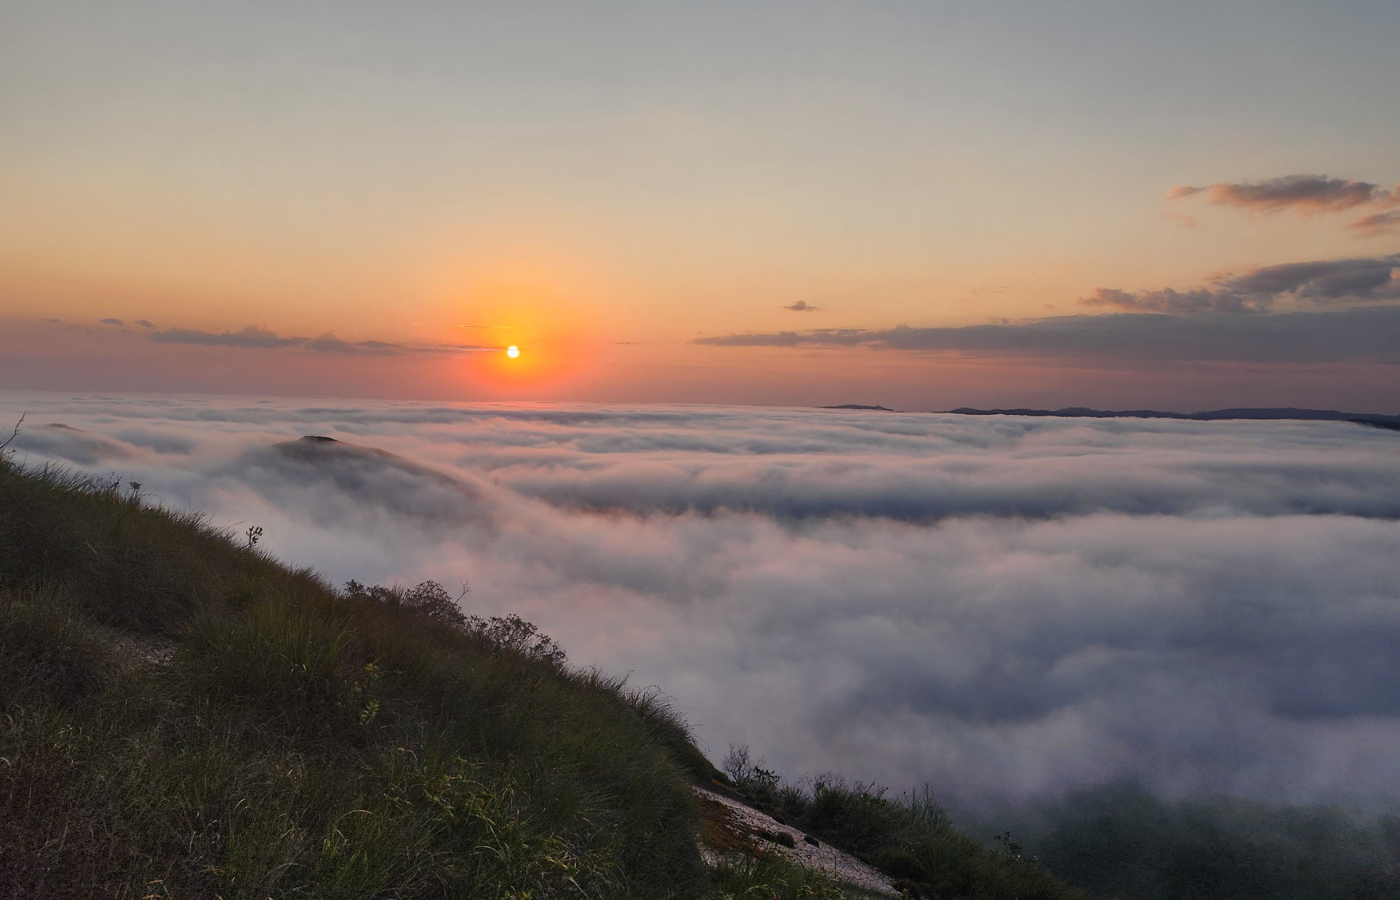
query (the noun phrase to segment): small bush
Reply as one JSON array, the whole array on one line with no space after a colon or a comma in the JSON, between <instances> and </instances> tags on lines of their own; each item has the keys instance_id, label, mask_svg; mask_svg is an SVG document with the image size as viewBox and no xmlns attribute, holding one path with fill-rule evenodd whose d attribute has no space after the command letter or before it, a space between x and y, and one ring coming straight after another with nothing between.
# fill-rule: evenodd
<instances>
[{"instance_id":1,"label":"small bush","mask_svg":"<svg viewBox=\"0 0 1400 900\"><path fill-rule=\"evenodd\" d=\"M929 874L913 852L906 848L894 846L888 846L880 849L872 858L872 864L893 878L906 879L916 883L927 879Z\"/></svg>"}]
</instances>

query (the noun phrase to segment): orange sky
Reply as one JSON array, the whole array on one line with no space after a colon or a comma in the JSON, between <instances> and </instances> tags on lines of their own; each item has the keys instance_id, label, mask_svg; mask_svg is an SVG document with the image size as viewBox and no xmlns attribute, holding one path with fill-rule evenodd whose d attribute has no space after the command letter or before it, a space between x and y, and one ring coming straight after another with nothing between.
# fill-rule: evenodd
<instances>
[{"instance_id":1,"label":"orange sky","mask_svg":"<svg viewBox=\"0 0 1400 900\"><path fill-rule=\"evenodd\" d=\"M1350 225L1363 213L1389 215L1384 192L1399 182L1400 119L1375 115L1400 73L1384 28L1400 24L1386 8L1330 17L1323 35L1324 6L1256 15L1236 6L1212 7L1215 34L1183 58L1178 40L1198 25L1190 10L1111 12L1071 3L1050 19L1034 5L1010 3L957 12L831 7L819 16L776 3L660 13L605 3L586 16L564 5L545 17L426 3L336 16L213 3L125 12L81 2L18 5L0 39L0 342L0 386L150 389L176 382L229 391L356 392L405 396L935 404L1111 401L1207 405L1219 394L1266 402L1396 403L1390 369L1340 357L1266 377L1118 364L1120 392L1083 359L851 348L709 347L691 340L730 334L952 327L1116 311L1081 304L1098 289L1187 291L1219 283L1221 275L1305 261L1385 257L1400 250L1400 224L1364 234ZM1326 213L1307 206L1233 206L1206 193L1168 200L1173 186L1258 182L1302 173L1375 185L1374 199ZM342 358L289 343L278 350L149 340L155 332L219 335L253 327L287 337L394 343L404 351ZM518 362L477 351L439 358L444 344L523 347ZM1307 286L1270 299L1269 312L1309 307ZM1375 290L1328 300L1329 309L1393 299ZM1238 45L1245 34L1268 35L1276 54Z\"/></svg>"}]
</instances>

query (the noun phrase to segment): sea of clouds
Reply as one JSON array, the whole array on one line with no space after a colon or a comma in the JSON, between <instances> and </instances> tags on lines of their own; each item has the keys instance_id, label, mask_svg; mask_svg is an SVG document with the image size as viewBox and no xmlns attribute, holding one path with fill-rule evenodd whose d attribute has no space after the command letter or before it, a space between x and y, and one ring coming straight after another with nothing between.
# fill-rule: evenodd
<instances>
[{"instance_id":1,"label":"sea of clouds","mask_svg":"<svg viewBox=\"0 0 1400 900\"><path fill-rule=\"evenodd\" d=\"M47 461L140 483L150 500L202 510L236 532L258 524L266 550L337 581L470 583L469 612L518 612L561 641L576 665L595 665L672 695L714 757L743 742L788 776L835 771L901 788L927 783L952 802L1039 798L1129 775L1170 796L1219 792L1291 802L1393 796L1400 781L1400 434L1343 422L1034 419L851 411L659 406L486 405L0 394L0 422L30 414L14 446L31 466ZM297 441L314 433L343 443Z\"/></svg>"}]
</instances>

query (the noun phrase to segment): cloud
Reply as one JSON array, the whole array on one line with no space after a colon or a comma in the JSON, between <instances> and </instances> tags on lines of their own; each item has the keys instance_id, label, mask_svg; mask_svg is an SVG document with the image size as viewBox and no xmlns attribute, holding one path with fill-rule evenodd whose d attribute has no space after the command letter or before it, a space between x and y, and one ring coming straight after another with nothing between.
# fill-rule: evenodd
<instances>
[{"instance_id":1,"label":"cloud","mask_svg":"<svg viewBox=\"0 0 1400 900\"><path fill-rule=\"evenodd\" d=\"M1271 301L1284 294L1292 294L1300 299L1320 302L1400 299L1400 283L1394 276L1394 270L1400 266L1400 254L1388 256L1294 263L1257 268L1242 276L1227 278L1221 282L1224 291Z\"/></svg>"},{"instance_id":2,"label":"cloud","mask_svg":"<svg viewBox=\"0 0 1400 900\"><path fill-rule=\"evenodd\" d=\"M155 325L149 321L144 319L139 319L134 323L144 328L150 329L154 329Z\"/></svg>"},{"instance_id":3,"label":"cloud","mask_svg":"<svg viewBox=\"0 0 1400 900\"><path fill-rule=\"evenodd\" d=\"M1355 230L1363 237L1372 237L1392 233L1400 229L1400 211L1389 211L1369 214L1353 222L1349 227Z\"/></svg>"},{"instance_id":4,"label":"cloud","mask_svg":"<svg viewBox=\"0 0 1400 900\"><path fill-rule=\"evenodd\" d=\"M1177 186L1168 193L1169 199L1178 199L1206 193L1210 204L1228 206L1254 212L1269 213L1290 210L1305 214L1340 211L1370 204L1390 204L1397 201L1397 194L1375 184L1320 175L1293 175L1267 180L1251 182L1220 182L1201 187Z\"/></svg>"},{"instance_id":5,"label":"cloud","mask_svg":"<svg viewBox=\"0 0 1400 900\"><path fill-rule=\"evenodd\" d=\"M500 345L478 345L445 343L436 345L412 347L412 352L435 353L464 353L487 352L502 352L507 348Z\"/></svg>"},{"instance_id":6,"label":"cloud","mask_svg":"<svg viewBox=\"0 0 1400 900\"><path fill-rule=\"evenodd\" d=\"M1342 211L1370 206L1376 210L1352 222L1349 227L1362 237L1371 237L1392 232L1400 227L1400 212L1384 212L1400 204L1400 185L1390 191L1376 184L1321 175L1293 175L1264 181L1250 182L1221 182L1202 187L1177 186L1168 193L1168 199L1178 199L1206 193L1210 204L1228 206L1262 214L1292 211L1305 215Z\"/></svg>"},{"instance_id":7,"label":"cloud","mask_svg":"<svg viewBox=\"0 0 1400 900\"><path fill-rule=\"evenodd\" d=\"M297 337L282 337L270 330L259 326L250 326L240 331L211 332L179 328L151 333L149 337L155 342L215 346L248 349L272 349L295 348L306 349L321 353L398 355L405 354L434 354L499 351L505 348L494 346L456 344L449 343L410 345L374 340L351 342L344 341L329 331L315 338Z\"/></svg>"},{"instance_id":8,"label":"cloud","mask_svg":"<svg viewBox=\"0 0 1400 900\"><path fill-rule=\"evenodd\" d=\"M452 404L27 397L0 396L0 419L12 408L78 426L122 455L89 456L98 475L116 467L164 503L214 511L216 524L258 523L272 552L341 581L469 580L471 612L518 611L561 640L579 664L594 664L670 692L713 749L746 742L788 774L836 770L901 786L929 781L944 799L1041 796L1132 775L1169 794L1225 793L1303 801L1396 790L1400 775L1400 463L1395 434L1345 423L1042 419L789 410L548 405L471 407ZM86 451L65 432L46 451L71 464ZM297 440L297 435L331 435L337 442Z\"/></svg>"},{"instance_id":9,"label":"cloud","mask_svg":"<svg viewBox=\"0 0 1400 900\"><path fill-rule=\"evenodd\" d=\"M1080 303L1091 306L1105 306L1126 310L1167 313L1176 315L1210 313L1238 313L1256 310L1269 301L1252 301L1234 292L1202 288L1180 292L1170 288L1135 292L1127 292L1116 289L1100 288Z\"/></svg>"},{"instance_id":10,"label":"cloud","mask_svg":"<svg viewBox=\"0 0 1400 900\"><path fill-rule=\"evenodd\" d=\"M822 311L821 307L816 306L809 304L804 300L799 300L791 304L781 307L784 309L797 312L811 312Z\"/></svg>"},{"instance_id":11,"label":"cloud","mask_svg":"<svg viewBox=\"0 0 1400 900\"><path fill-rule=\"evenodd\" d=\"M1123 312L1094 316L1059 316L973 326L920 328L903 325L891 329L871 330L856 328L718 335L693 339L694 344L733 347L862 347L893 350L993 353L1035 356L1085 356L1133 359L1298 362L1344 361L1353 359L1400 360L1386 345L1400 339L1400 310L1388 309L1274 313L1261 316L1281 300L1322 306L1400 300L1400 254L1386 256L1303 262L1255 268L1241 275L1219 275L1210 286L1180 291L1170 288L1140 291L1100 288L1080 302L1085 305L1112 308Z\"/></svg>"},{"instance_id":12,"label":"cloud","mask_svg":"<svg viewBox=\"0 0 1400 900\"><path fill-rule=\"evenodd\" d=\"M325 437L308 436L248 452L231 463L225 472L236 477L248 477L252 472L264 490L274 490L318 517L318 525L361 520L371 527L386 513L414 518L419 528L455 528L489 524L496 511L470 476L446 474L383 451ZM370 501L369 515L355 507L357 501Z\"/></svg>"},{"instance_id":13,"label":"cloud","mask_svg":"<svg viewBox=\"0 0 1400 900\"><path fill-rule=\"evenodd\" d=\"M1400 254L1380 257L1314 261L1259 267L1239 276L1226 275L1215 279L1217 287L1196 289L1183 292L1168 289L1133 292L1102 288L1080 302L1093 306L1109 306L1121 309L1179 314L1263 311L1284 297L1319 304L1400 299L1400 282L1392 274L1400 264Z\"/></svg>"},{"instance_id":14,"label":"cloud","mask_svg":"<svg viewBox=\"0 0 1400 900\"><path fill-rule=\"evenodd\" d=\"M135 426L116 431L113 436L132 447L148 448L159 454L188 454L194 451L198 445L194 440L177 434L172 434L161 430Z\"/></svg>"},{"instance_id":15,"label":"cloud","mask_svg":"<svg viewBox=\"0 0 1400 900\"><path fill-rule=\"evenodd\" d=\"M32 428L23 428L15 437L10 447L22 454L31 454L43 458L55 458L86 466L100 465L129 459L134 455L130 447L120 440L114 440L93 432L59 423L50 423Z\"/></svg>"},{"instance_id":16,"label":"cloud","mask_svg":"<svg viewBox=\"0 0 1400 900\"><path fill-rule=\"evenodd\" d=\"M125 324L123 320L116 318L104 318L98 321L102 324L117 326L122 326Z\"/></svg>"},{"instance_id":17,"label":"cloud","mask_svg":"<svg viewBox=\"0 0 1400 900\"><path fill-rule=\"evenodd\" d=\"M1330 311L1268 314L1226 311L1210 316L1141 312L1050 317L1003 324L924 328L904 326L880 330L849 329L726 335L696 339L693 343L712 346L751 347L861 347L886 350L972 353L1010 356L1178 361L1301 362L1358 361L1400 362L1400 307L1377 307Z\"/></svg>"},{"instance_id":18,"label":"cloud","mask_svg":"<svg viewBox=\"0 0 1400 900\"><path fill-rule=\"evenodd\" d=\"M241 331L216 333L191 329L177 328L151 333L150 340L162 343L188 344L256 349L272 349L306 345L309 339L296 337L284 338L265 328L257 326L249 326Z\"/></svg>"},{"instance_id":19,"label":"cloud","mask_svg":"<svg viewBox=\"0 0 1400 900\"><path fill-rule=\"evenodd\" d=\"M320 336L305 342L305 346L318 352L395 354L405 352L407 348L399 344L373 340L350 343L342 340L332 333L328 332Z\"/></svg>"}]
</instances>

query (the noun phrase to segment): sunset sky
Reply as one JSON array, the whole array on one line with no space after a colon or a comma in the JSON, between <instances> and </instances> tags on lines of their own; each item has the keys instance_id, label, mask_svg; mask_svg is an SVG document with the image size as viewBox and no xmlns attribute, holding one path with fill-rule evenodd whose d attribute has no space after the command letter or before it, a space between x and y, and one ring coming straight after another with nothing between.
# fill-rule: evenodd
<instances>
[{"instance_id":1,"label":"sunset sky","mask_svg":"<svg viewBox=\"0 0 1400 900\"><path fill-rule=\"evenodd\" d=\"M1297 3L811 3L85 2L0 0L0 388L404 397L793 404L876 403L907 409L1024 405L1194 409L1241 405L1320 406L1400 413L1400 5L1391 0Z\"/></svg>"}]
</instances>

